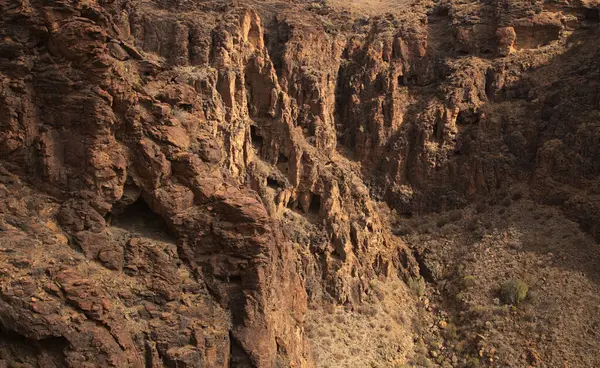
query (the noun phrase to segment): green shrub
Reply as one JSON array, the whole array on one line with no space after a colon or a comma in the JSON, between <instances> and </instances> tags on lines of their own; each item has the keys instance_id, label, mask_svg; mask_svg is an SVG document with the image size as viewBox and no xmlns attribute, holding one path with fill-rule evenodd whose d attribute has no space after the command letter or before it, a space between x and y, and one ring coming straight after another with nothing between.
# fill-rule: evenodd
<instances>
[{"instance_id":1,"label":"green shrub","mask_svg":"<svg viewBox=\"0 0 600 368\"><path fill-rule=\"evenodd\" d=\"M415 363L420 367L430 368L434 366L432 362L424 355L419 355L415 357Z\"/></svg>"},{"instance_id":2,"label":"green shrub","mask_svg":"<svg viewBox=\"0 0 600 368\"><path fill-rule=\"evenodd\" d=\"M469 275L467 275L463 277L463 285L466 289L467 288L474 286L476 284L476 280L475 276Z\"/></svg>"},{"instance_id":3,"label":"green shrub","mask_svg":"<svg viewBox=\"0 0 600 368\"><path fill-rule=\"evenodd\" d=\"M447 340L455 340L458 338L458 334L456 326L452 323L448 323L445 328L444 330L444 334Z\"/></svg>"},{"instance_id":4,"label":"green shrub","mask_svg":"<svg viewBox=\"0 0 600 368\"><path fill-rule=\"evenodd\" d=\"M527 284L522 281L518 279L509 279L502 284L501 289L501 300L506 304L518 305L526 298L528 290Z\"/></svg>"},{"instance_id":5,"label":"green shrub","mask_svg":"<svg viewBox=\"0 0 600 368\"><path fill-rule=\"evenodd\" d=\"M407 284L409 288L416 296L420 297L424 295L425 291L425 282L423 278L423 277L414 278L410 277L407 283Z\"/></svg>"},{"instance_id":6,"label":"green shrub","mask_svg":"<svg viewBox=\"0 0 600 368\"><path fill-rule=\"evenodd\" d=\"M414 233L414 230L409 226L399 226L398 228L393 231L395 236L403 236L410 235Z\"/></svg>"},{"instance_id":7,"label":"green shrub","mask_svg":"<svg viewBox=\"0 0 600 368\"><path fill-rule=\"evenodd\" d=\"M479 358L475 357L467 357L466 367L471 368L476 368L480 367L480 362Z\"/></svg>"}]
</instances>

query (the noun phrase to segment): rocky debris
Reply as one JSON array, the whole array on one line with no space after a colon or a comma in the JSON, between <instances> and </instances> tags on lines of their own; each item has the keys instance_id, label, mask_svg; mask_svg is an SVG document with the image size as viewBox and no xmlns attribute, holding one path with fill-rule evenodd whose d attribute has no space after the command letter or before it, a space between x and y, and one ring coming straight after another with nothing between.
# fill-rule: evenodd
<instances>
[{"instance_id":1,"label":"rocky debris","mask_svg":"<svg viewBox=\"0 0 600 368\"><path fill-rule=\"evenodd\" d=\"M539 204L530 199L531 193L522 189L503 198L493 198L450 212L398 220L397 226L415 229L402 238L424 254L422 262L434 271L426 286L420 314L417 341L423 341L421 353L437 366L506 366L525 367L534 365L543 366L556 366L566 361L582 367L592 367L598 364L600 357L592 353L600 343L597 336L599 274L598 270L597 243L574 222L567 219L557 207Z\"/></svg>"}]
</instances>

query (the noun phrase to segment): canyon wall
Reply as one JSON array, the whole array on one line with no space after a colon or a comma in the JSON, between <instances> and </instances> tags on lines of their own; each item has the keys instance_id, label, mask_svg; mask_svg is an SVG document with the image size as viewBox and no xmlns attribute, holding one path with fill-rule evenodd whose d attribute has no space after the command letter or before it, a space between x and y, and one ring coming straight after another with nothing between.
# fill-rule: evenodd
<instances>
[{"instance_id":1,"label":"canyon wall","mask_svg":"<svg viewBox=\"0 0 600 368\"><path fill-rule=\"evenodd\" d=\"M574 2L561 5L512 1L416 3L396 13L368 17L319 3L88 0L84 1L0 0L2 43L0 53L0 154L1 232L0 360L59 366L309 367L315 365L303 327L308 304L330 303L356 309L371 292L372 279L406 279L419 274L416 260L387 224L386 207L405 214L444 210L502 191L519 182L528 183L541 200L557 204L598 238L600 209L598 200L600 91L597 84L599 48L595 44L599 19L598 3Z\"/></svg>"}]
</instances>

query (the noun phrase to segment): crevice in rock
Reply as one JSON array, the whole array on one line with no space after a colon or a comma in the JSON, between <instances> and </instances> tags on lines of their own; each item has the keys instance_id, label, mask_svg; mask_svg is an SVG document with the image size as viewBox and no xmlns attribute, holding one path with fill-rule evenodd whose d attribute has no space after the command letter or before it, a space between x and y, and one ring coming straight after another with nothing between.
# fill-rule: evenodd
<instances>
[{"instance_id":1,"label":"crevice in rock","mask_svg":"<svg viewBox=\"0 0 600 368\"><path fill-rule=\"evenodd\" d=\"M145 351L144 349L144 354L145 364L146 368L151 368L155 366L157 362L154 361L154 357L155 349L150 343L149 340L146 340L144 345Z\"/></svg>"},{"instance_id":2,"label":"crevice in rock","mask_svg":"<svg viewBox=\"0 0 600 368\"><path fill-rule=\"evenodd\" d=\"M255 365L251 361L250 357L246 351L241 347L234 336L232 332L230 332L230 360L229 367L251 367Z\"/></svg>"},{"instance_id":3,"label":"crevice in rock","mask_svg":"<svg viewBox=\"0 0 600 368\"><path fill-rule=\"evenodd\" d=\"M336 130L336 135L337 145L342 146L349 146L351 143L348 138L347 126L344 124L346 115L345 110L349 106L348 101L350 94L350 87L348 82L345 83L345 72L348 67L348 64L342 63L338 69L338 73L334 90L335 101L334 106L334 126ZM347 49L343 52L346 53Z\"/></svg>"},{"instance_id":4,"label":"crevice in rock","mask_svg":"<svg viewBox=\"0 0 600 368\"><path fill-rule=\"evenodd\" d=\"M187 112L190 113L193 111L193 106L192 104L182 103L178 105L178 107Z\"/></svg>"},{"instance_id":5,"label":"crevice in rock","mask_svg":"<svg viewBox=\"0 0 600 368\"><path fill-rule=\"evenodd\" d=\"M397 76L397 85L398 87L402 86L406 86L406 78L404 74Z\"/></svg>"},{"instance_id":6,"label":"crevice in rock","mask_svg":"<svg viewBox=\"0 0 600 368\"><path fill-rule=\"evenodd\" d=\"M242 281L242 276L238 274L233 274L235 275L224 275L226 276L220 275L214 275L214 278L220 281L226 282L229 284L241 284L243 280Z\"/></svg>"},{"instance_id":7,"label":"crevice in rock","mask_svg":"<svg viewBox=\"0 0 600 368\"><path fill-rule=\"evenodd\" d=\"M441 118L437 118L435 122L433 128L432 140L435 141L440 142L438 143L443 144L444 122Z\"/></svg>"},{"instance_id":8,"label":"crevice in rock","mask_svg":"<svg viewBox=\"0 0 600 368\"><path fill-rule=\"evenodd\" d=\"M297 208L297 204L298 204L297 200L291 199L290 199L287 204L287 208L293 210Z\"/></svg>"},{"instance_id":9,"label":"crevice in rock","mask_svg":"<svg viewBox=\"0 0 600 368\"><path fill-rule=\"evenodd\" d=\"M423 278L425 281L430 282L430 283L435 281L433 275L433 274L428 266L427 266L424 252L423 252L416 249L413 252L414 259L415 259L419 267L419 273Z\"/></svg>"},{"instance_id":10,"label":"crevice in rock","mask_svg":"<svg viewBox=\"0 0 600 368\"><path fill-rule=\"evenodd\" d=\"M140 198L141 194L141 189L136 185L134 181L131 177L127 177L127 179L123 189L123 193L121 197L113 206L112 210L105 217L111 218L115 215L122 214L127 207L135 202Z\"/></svg>"},{"instance_id":11,"label":"crevice in rock","mask_svg":"<svg viewBox=\"0 0 600 368\"><path fill-rule=\"evenodd\" d=\"M275 20L269 25L269 29L264 31L264 42L268 53L274 68L279 79L281 79L283 71L283 58L286 48L287 43L291 37L291 27L284 21Z\"/></svg>"}]
</instances>

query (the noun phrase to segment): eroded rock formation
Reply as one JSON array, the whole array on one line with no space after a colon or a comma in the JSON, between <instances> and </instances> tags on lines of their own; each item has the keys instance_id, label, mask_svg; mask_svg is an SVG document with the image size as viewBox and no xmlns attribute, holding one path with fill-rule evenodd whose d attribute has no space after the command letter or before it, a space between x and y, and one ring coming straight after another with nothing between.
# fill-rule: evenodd
<instances>
[{"instance_id":1,"label":"eroded rock formation","mask_svg":"<svg viewBox=\"0 0 600 368\"><path fill-rule=\"evenodd\" d=\"M583 2L549 5L542 2L494 1L489 3L415 2L408 9L371 18L320 3L153 1L88 1L0 0L0 16L0 127L0 243L0 362L53 366L309 367L315 364L303 327L308 303L331 303L357 309L371 291L370 280L406 278L419 272L412 254L391 231L379 200L402 214L453 208L521 181L532 182L540 198L558 204L597 237L600 212L597 199L599 90L594 78L600 69L594 38L598 23L598 4Z\"/></svg>"}]
</instances>

